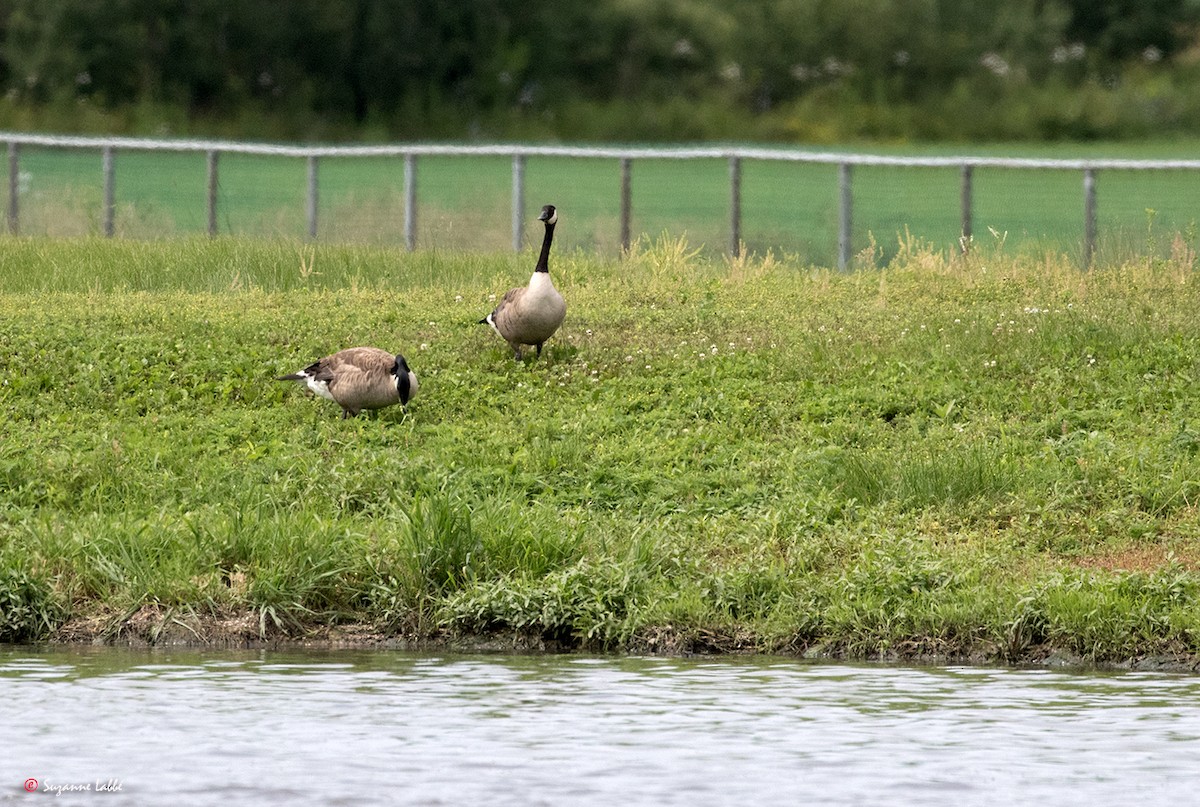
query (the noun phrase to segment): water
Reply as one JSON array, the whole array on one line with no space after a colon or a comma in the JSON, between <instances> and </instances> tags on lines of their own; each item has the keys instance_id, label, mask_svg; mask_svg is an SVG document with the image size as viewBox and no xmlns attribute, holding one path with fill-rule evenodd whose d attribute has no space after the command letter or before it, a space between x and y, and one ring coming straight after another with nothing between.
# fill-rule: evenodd
<instances>
[{"instance_id":1,"label":"water","mask_svg":"<svg viewBox=\"0 0 1200 807\"><path fill-rule=\"evenodd\" d=\"M778 659L672 659L559 656L436 656L389 652L198 652L0 648L0 803L228 805L361 804L613 805L806 804L851 805L1097 805L1125 803L1192 804L1200 786L1200 677L1156 673L1080 674L1059 671L820 664ZM92 789L53 796L53 788L86 785ZM34 795L23 792L26 779L38 779Z\"/></svg>"}]
</instances>

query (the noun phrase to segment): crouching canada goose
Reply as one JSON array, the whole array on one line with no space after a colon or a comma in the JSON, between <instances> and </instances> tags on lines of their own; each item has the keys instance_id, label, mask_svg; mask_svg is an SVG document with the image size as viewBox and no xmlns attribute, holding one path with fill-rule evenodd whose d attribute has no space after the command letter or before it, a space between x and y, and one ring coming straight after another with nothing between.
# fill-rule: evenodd
<instances>
[{"instance_id":1,"label":"crouching canada goose","mask_svg":"<svg viewBox=\"0 0 1200 807\"><path fill-rule=\"evenodd\" d=\"M296 373L278 377L280 381L303 381L313 393L336 403L342 407L344 418L357 416L362 409L377 409L398 403L407 404L418 391L418 381L403 356L373 347L353 347L320 359Z\"/></svg>"},{"instance_id":2,"label":"crouching canada goose","mask_svg":"<svg viewBox=\"0 0 1200 807\"><path fill-rule=\"evenodd\" d=\"M556 206L546 204L538 218L545 224L545 233L538 261L528 286L510 289L491 313L479 322L488 324L512 347L516 359L521 360L521 345L535 345L539 357L544 343L559 327L565 318L566 304L562 296L554 286L549 274L548 259L557 218Z\"/></svg>"}]
</instances>

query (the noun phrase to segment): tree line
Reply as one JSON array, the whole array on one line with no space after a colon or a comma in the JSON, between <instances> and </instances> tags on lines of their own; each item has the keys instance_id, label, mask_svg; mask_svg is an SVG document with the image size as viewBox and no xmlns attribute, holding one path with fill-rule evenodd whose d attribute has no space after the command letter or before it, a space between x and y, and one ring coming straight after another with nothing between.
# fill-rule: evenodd
<instances>
[{"instance_id":1,"label":"tree line","mask_svg":"<svg viewBox=\"0 0 1200 807\"><path fill-rule=\"evenodd\" d=\"M0 123L136 129L152 125L197 132L241 127L294 137L480 138L508 137L820 140L853 137L931 138L1104 137L1187 130L1200 120L1199 0L762 0L384 0L0 0Z\"/></svg>"}]
</instances>

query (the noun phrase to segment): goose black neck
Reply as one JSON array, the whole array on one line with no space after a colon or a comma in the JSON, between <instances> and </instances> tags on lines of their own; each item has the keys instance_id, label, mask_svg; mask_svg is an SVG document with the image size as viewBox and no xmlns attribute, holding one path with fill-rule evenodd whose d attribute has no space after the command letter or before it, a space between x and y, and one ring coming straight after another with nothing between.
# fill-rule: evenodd
<instances>
[{"instance_id":1,"label":"goose black neck","mask_svg":"<svg viewBox=\"0 0 1200 807\"><path fill-rule=\"evenodd\" d=\"M545 228L545 233L538 261L534 271L538 272L549 272L548 261L555 225L552 223L546 223Z\"/></svg>"}]
</instances>

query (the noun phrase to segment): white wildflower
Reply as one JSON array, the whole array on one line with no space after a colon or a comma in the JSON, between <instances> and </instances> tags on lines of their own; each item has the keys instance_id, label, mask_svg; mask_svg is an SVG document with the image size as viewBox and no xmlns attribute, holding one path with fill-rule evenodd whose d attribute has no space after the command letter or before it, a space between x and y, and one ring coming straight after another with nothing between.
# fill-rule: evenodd
<instances>
[{"instance_id":1,"label":"white wildflower","mask_svg":"<svg viewBox=\"0 0 1200 807\"><path fill-rule=\"evenodd\" d=\"M822 64L822 68L825 73L831 76L837 76L848 75L854 71L850 64L841 61L836 58L831 56L826 58Z\"/></svg>"},{"instance_id":2,"label":"white wildflower","mask_svg":"<svg viewBox=\"0 0 1200 807\"><path fill-rule=\"evenodd\" d=\"M1070 61L1079 61L1086 55L1086 47L1081 41L1067 45L1060 45L1054 48L1051 54L1051 61L1057 64L1063 64Z\"/></svg>"},{"instance_id":3,"label":"white wildflower","mask_svg":"<svg viewBox=\"0 0 1200 807\"><path fill-rule=\"evenodd\" d=\"M1010 65L1000 54L993 52L988 52L983 55L980 60L980 64L995 75L999 77L1005 77L1009 75L1011 71Z\"/></svg>"},{"instance_id":4,"label":"white wildflower","mask_svg":"<svg viewBox=\"0 0 1200 807\"><path fill-rule=\"evenodd\" d=\"M790 72L793 78L799 81L804 82L817 77L819 74L819 69L810 67L802 64L796 64L791 67Z\"/></svg>"},{"instance_id":5,"label":"white wildflower","mask_svg":"<svg viewBox=\"0 0 1200 807\"><path fill-rule=\"evenodd\" d=\"M673 55L680 57L692 56L695 52L695 46L686 38L679 38L674 44L672 50Z\"/></svg>"}]
</instances>

